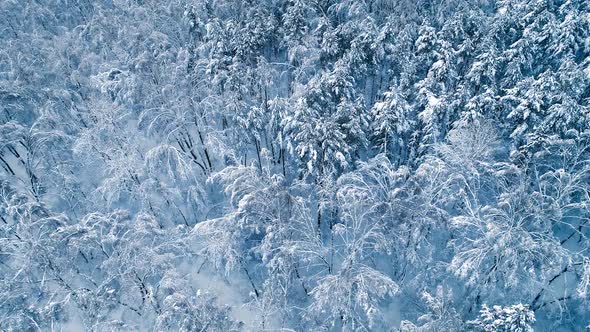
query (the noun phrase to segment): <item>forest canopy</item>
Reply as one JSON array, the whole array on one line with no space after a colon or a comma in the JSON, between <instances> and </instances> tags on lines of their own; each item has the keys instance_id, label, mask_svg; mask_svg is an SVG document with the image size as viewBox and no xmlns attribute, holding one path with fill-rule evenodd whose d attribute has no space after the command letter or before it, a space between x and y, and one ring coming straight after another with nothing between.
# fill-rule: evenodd
<instances>
[{"instance_id":1,"label":"forest canopy","mask_svg":"<svg viewBox=\"0 0 590 332\"><path fill-rule=\"evenodd\" d=\"M590 327L590 1L576 0L2 0L0 8L0 331L495 331L581 331Z\"/></svg>"}]
</instances>

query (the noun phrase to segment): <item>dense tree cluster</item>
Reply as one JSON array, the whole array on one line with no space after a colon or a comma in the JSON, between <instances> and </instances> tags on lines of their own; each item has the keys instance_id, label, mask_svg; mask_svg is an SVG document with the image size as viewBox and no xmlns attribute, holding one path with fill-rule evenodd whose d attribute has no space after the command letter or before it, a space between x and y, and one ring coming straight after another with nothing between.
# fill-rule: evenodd
<instances>
[{"instance_id":1,"label":"dense tree cluster","mask_svg":"<svg viewBox=\"0 0 590 332\"><path fill-rule=\"evenodd\" d=\"M169 0L3 0L0 6L0 330L185 331L579 331L590 324L590 2L582 0Z\"/></svg>"}]
</instances>

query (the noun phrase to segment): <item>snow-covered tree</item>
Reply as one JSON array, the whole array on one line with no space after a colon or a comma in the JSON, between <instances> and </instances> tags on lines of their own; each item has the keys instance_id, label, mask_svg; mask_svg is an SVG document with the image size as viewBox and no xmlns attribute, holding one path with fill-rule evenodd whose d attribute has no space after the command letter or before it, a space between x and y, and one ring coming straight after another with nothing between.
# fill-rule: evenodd
<instances>
[{"instance_id":1,"label":"snow-covered tree","mask_svg":"<svg viewBox=\"0 0 590 332\"><path fill-rule=\"evenodd\" d=\"M470 323L477 329L483 331L507 331L522 332L533 331L532 325L535 321L535 317L534 312L529 309L526 305L520 304L503 307L496 305L490 308L485 303L480 311L480 317Z\"/></svg>"}]
</instances>

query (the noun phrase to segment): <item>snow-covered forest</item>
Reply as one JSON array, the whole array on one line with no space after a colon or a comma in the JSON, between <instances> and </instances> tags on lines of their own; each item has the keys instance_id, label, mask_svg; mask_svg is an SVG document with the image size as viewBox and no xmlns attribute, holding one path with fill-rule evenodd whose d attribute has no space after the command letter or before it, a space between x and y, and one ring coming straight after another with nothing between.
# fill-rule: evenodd
<instances>
[{"instance_id":1,"label":"snow-covered forest","mask_svg":"<svg viewBox=\"0 0 590 332\"><path fill-rule=\"evenodd\" d=\"M590 0L0 0L0 331L392 331L415 332L464 331L585 331L590 322Z\"/></svg>"}]
</instances>

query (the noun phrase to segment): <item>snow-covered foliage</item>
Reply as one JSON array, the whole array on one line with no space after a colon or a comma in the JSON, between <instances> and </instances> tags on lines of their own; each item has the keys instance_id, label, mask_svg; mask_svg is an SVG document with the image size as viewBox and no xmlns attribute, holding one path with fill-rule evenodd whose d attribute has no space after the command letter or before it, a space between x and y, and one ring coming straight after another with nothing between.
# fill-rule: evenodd
<instances>
[{"instance_id":1,"label":"snow-covered foliage","mask_svg":"<svg viewBox=\"0 0 590 332\"><path fill-rule=\"evenodd\" d=\"M0 4L0 331L137 331L579 331L590 324L590 3L583 0L326 0L169 0L3 0Z\"/></svg>"},{"instance_id":2,"label":"snow-covered foliage","mask_svg":"<svg viewBox=\"0 0 590 332\"><path fill-rule=\"evenodd\" d=\"M470 322L477 330L486 331L499 331L524 332L533 331L532 323L536 322L534 312L529 309L526 305L519 304L503 307L496 305L491 308L489 308L485 303L480 311L480 316L474 321Z\"/></svg>"}]
</instances>

